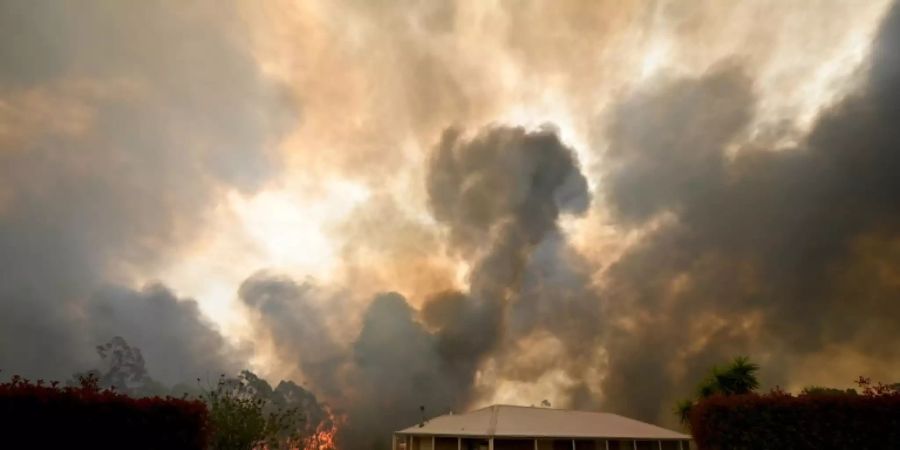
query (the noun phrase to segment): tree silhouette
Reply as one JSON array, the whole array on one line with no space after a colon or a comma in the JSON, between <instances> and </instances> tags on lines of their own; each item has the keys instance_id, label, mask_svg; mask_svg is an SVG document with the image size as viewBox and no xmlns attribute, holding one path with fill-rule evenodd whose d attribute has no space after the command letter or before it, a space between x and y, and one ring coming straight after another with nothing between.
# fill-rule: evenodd
<instances>
[{"instance_id":1,"label":"tree silhouette","mask_svg":"<svg viewBox=\"0 0 900 450\"><path fill-rule=\"evenodd\" d=\"M678 402L675 407L675 413L679 418L680 422L683 424L689 423L690 417L691 412L694 405L694 401L690 399L686 399Z\"/></svg>"},{"instance_id":2,"label":"tree silhouette","mask_svg":"<svg viewBox=\"0 0 900 450\"><path fill-rule=\"evenodd\" d=\"M759 369L759 365L751 362L747 356L738 356L728 365L723 368L713 367L710 374L698 388L698 394L702 399L716 394L731 395L737 395L749 393L753 391L759 387L759 382L756 375Z\"/></svg>"}]
</instances>

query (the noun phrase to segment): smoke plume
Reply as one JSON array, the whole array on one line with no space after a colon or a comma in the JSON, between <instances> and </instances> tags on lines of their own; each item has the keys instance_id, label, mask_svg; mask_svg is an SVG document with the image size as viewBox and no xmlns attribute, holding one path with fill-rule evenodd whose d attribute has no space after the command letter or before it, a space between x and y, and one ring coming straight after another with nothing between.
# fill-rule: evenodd
<instances>
[{"instance_id":1,"label":"smoke plume","mask_svg":"<svg viewBox=\"0 0 900 450\"><path fill-rule=\"evenodd\" d=\"M95 362L94 347L119 334L143 350L149 367L165 381L172 382L236 368L235 353L210 321L202 317L194 300L181 299L164 286L152 284L142 289L127 287L146 283L142 278L172 259L178 247L196 238L215 199L224 189L254 191L275 171L265 145L277 134L283 120L276 89L262 77L249 55L232 34L239 24L231 8L211 2L195 2L180 15L170 14L164 2L125 3L94 1L66 5L50 1L4 2L0 8L0 225L0 329L0 367L26 376L61 379Z\"/></svg>"},{"instance_id":2,"label":"smoke plume","mask_svg":"<svg viewBox=\"0 0 900 450\"><path fill-rule=\"evenodd\" d=\"M898 366L900 259L900 130L900 8L887 0L860 2L641 2L560 0L551 2L333 2L316 0L249 2L83 1L75 5L39 0L0 4L0 370L59 380L96 365L95 347L117 336L140 349L150 378L172 383L247 368L265 378L287 378L333 406L343 449L385 448L392 431L417 424L424 405L427 417L497 402L602 409L676 427L671 408L713 364L743 353L760 363L763 386L844 385L860 374L891 382Z\"/></svg>"}]
</instances>

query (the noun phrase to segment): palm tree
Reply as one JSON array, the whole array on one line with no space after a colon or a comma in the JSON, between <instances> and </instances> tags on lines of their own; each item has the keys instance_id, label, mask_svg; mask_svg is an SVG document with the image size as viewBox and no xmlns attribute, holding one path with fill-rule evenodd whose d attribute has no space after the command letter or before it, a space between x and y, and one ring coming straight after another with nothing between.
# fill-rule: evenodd
<instances>
[{"instance_id":1,"label":"palm tree","mask_svg":"<svg viewBox=\"0 0 900 450\"><path fill-rule=\"evenodd\" d=\"M675 413L679 418L681 424L685 425L689 425L690 419L690 414L693 407L695 403L690 399L685 399L678 402L675 407Z\"/></svg>"},{"instance_id":2,"label":"palm tree","mask_svg":"<svg viewBox=\"0 0 900 450\"><path fill-rule=\"evenodd\" d=\"M698 387L698 397L705 398L716 394L731 395L737 395L750 393L759 387L759 382L755 373L759 370L759 365L751 362L747 356L738 356L729 365L723 368L713 367L710 374Z\"/></svg>"},{"instance_id":3,"label":"palm tree","mask_svg":"<svg viewBox=\"0 0 900 450\"><path fill-rule=\"evenodd\" d=\"M759 383L756 374L760 368L758 364L750 362L748 357L744 356L740 356L735 358L730 365L716 375L716 379L720 392L726 395L737 395L750 393L759 387Z\"/></svg>"},{"instance_id":4,"label":"palm tree","mask_svg":"<svg viewBox=\"0 0 900 450\"><path fill-rule=\"evenodd\" d=\"M722 368L714 366L707 377L697 387L697 399L703 399L715 395L738 395L750 393L759 388L759 382L757 376L759 365L751 362L747 356L738 356L730 364ZM691 409L695 402L689 399L677 403L674 411L683 424L688 424Z\"/></svg>"}]
</instances>

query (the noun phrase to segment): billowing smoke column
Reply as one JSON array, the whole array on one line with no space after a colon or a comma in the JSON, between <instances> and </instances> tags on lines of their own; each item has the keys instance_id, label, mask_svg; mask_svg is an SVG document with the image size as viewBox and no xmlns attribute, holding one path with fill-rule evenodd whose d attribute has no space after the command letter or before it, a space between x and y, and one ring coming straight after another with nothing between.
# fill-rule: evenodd
<instances>
[{"instance_id":1,"label":"billowing smoke column","mask_svg":"<svg viewBox=\"0 0 900 450\"><path fill-rule=\"evenodd\" d=\"M589 336L598 326L599 303L591 287L588 269L568 247L557 223L562 213L577 215L586 211L590 202L586 181L571 150L561 143L555 131L549 126L540 131L528 132L521 128L493 128L482 132L469 141L462 139L458 130L446 130L432 159L427 179L430 204L436 219L447 225L452 249L473 261L467 294L448 293L429 300L423 307L423 316L427 324L439 330L440 346L446 357L453 357L455 367L468 367L487 351L495 360L495 365L504 378L532 380L553 368L563 366L574 369L590 351L586 348L595 342ZM518 360L521 339L545 331L564 342L565 354L553 359L553 367L546 366L547 359L534 362Z\"/></svg>"},{"instance_id":2,"label":"billowing smoke column","mask_svg":"<svg viewBox=\"0 0 900 450\"><path fill-rule=\"evenodd\" d=\"M323 325L329 319L309 301L316 288L269 274L259 274L246 281L240 291L243 302L258 312L264 328L270 332L282 358L299 358L300 368L317 389L349 415L340 442L347 448L367 448L383 444L392 431L420 421L419 405L432 414L465 408L473 399L475 374L483 360L516 340L504 334L508 330L521 334L541 325L535 311L556 306L540 304L553 300L534 283L540 280L537 265L567 264L556 257L562 244L557 222L562 213L582 214L589 204L587 185L573 153L551 129L530 132L523 129L496 126L483 129L469 140L457 129L446 130L432 157L426 181L430 204L435 218L447 227L453 251L473 262L468 290L434 293L417 312L400 293L379 294L365 310L359 335L347 349L341 349ZM549 248L540 256L541 246Z\"/></svg>"}]
</instances>

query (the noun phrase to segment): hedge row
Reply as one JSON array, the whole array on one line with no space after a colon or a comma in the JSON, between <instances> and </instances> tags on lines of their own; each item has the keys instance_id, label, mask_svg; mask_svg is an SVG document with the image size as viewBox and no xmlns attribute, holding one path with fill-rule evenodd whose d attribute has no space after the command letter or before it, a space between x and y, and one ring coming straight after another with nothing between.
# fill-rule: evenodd
<instances>
[{"instance_id":1,"label":"hedge row","mask_svg":"<svg viewBox=\"0 0 900 450\"><path fill-rule=\"evenodd\" d=\"M98 389L95 380L83 381L80 387L59 387L41 382L33 383L14 376L12 381L0 384L0 446L7 448L172 449L205 449L208 427L207 409L202 402L166 397L131 398L113 391Z\"/></svg>"},{"instance_id":2,"label":"hedge row","mask_svg":"<svg viewBox=\"0 0 900 450\"><path fill-rule=\"evenodd\" d=\"M838 394L793 396L782 392L726 396L715 396L702 400L692 408L690 419L691 431L700 450L756 450L769 449L818 450L837 449L900 450L900 392L874 396Z\"/></svg>"}]
</instances>

